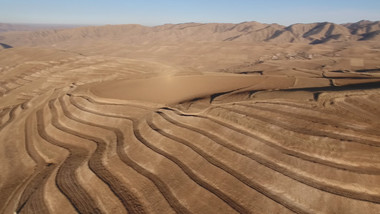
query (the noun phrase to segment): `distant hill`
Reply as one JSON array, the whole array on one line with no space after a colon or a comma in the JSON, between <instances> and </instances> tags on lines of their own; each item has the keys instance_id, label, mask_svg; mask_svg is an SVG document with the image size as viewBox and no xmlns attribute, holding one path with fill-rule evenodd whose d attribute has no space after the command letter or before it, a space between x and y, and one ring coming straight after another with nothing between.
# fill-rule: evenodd
<instances>
[{"instance_id":1,"label":"distant hill","mask_svg":"<svg viewBox=\"0 0 380 214\"><path fill-rule=\"evenodd\" d=\"M358 34L362 36L360 39L361 40L380 40L380 21L373 22L365 20L359 22L345 25L349 30L350 28L351 33L354 34L358 35Z\"/></svg>"},{"instance_id":2,"label":"distant hill","mask_svg":"<svg viewBox=\"0 0 380 214\"><path fill-rule=\"evenodd\" d=\"M69 28L80 27L80 25L63 25L43 24L14 24L4 23L0 23L0 32L20 31L31 31L44 30L61 29L65 29Z\"/></svg>"},{"instance_id":3,"label":"distant hill","mask_svg":"<svg viewBox=\"0 0 380 214\"><path fill-rule=\"evenodd\" d=\"M199 23L167 24L158 26L150 27L139 25L112 25L83 27L68 29L39 30L30 32L6 32L0 33L0 42L13 46L33 46L56 45L60 46L73 45L82 45L98 43L129 44L170 43L199 41L204 42L236 41L241 42L278 42L320 44L337 41L351 41L380 40L380 22L360 21L359 22L346 24L336 24L327 22L306 24L295 24L288 26L284 26L276 24L265 24L257 22L245 22L237 24L221 23Z\"/></svg>"}]
</instances>

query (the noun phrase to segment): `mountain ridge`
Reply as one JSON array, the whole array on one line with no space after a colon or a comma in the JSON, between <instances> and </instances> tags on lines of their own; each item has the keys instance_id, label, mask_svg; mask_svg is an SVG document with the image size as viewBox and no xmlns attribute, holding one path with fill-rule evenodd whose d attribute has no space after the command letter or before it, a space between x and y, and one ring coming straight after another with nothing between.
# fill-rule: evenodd
<instances>
[{"instance_id":1,"label":"mountain ridge","mask_svg":"<svg viewBox=\"0 0 380 214\"><path fill-rule=\"evenodd\" d=\"M357 41L380 40L380 21L371 21L363 20L355 23L339 24L328 22L322 22L306 24L302 24L298 23L287 26L276 24L267 24L253 21L235 24L231 23L196 23L168 24L150 27L136 24L116 25L92 26L64 29L55 29L41 30L26 32L0 32L0 42L16 47L21 46L61 45L69 41L80 44L91 42L116 41L119 43L140 44L163 42L167 43L190 42L194 41L205 42L235 41L242 42L276 42L320 44L337 41Z\"/></svg>"}]
</instances>

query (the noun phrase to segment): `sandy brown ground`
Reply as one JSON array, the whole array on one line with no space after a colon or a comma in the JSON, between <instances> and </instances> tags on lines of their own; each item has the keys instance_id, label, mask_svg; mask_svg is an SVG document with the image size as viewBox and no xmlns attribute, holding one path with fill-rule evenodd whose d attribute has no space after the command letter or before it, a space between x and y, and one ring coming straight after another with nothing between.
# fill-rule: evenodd
<instances>
[{"instance_id":1,"label":"sandy brown ground","mask_svg":"<svg viewBox=\"0 0 380 214\"><path fill-rule=\"evenodd\" d=\"M356 213L380 213L380 45L376 42L340 42L317 45L282 43L213 42L168 44L163 43L144 45L119 44L115 41L107 45L97 44L59 49L52 47L17 47L0 50L0 213Z\"/></svg>"}]
</instances>

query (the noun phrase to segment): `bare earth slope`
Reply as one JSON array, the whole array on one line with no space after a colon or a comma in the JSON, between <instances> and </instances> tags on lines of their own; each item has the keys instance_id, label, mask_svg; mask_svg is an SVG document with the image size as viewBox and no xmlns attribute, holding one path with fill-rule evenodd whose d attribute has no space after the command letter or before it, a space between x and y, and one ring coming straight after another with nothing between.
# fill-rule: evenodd
<instances>
[{"instance_id":1,"label":"bare earth slope","mask_svg":"<svg viewBox=\"0 0 380 214\"><path fill-rule=\"evenodd\" d=\"M332 23L298 24L287 27L257 23L225 24L195 24L167 25L150 28L136 25L95 27L26 33L1 33L0 61L0 213L339 213L379 213L380 207L380 45L376 39L363 39L366 34L376 34L378 22L363 22L338 26Z\"/></svg>"},{"instance_id":2,"label":"bare earth slope","mask_svg":"<svg viewBox=\"0 0 380 214\"><path fill-rule=\"evenodd\" d=\"M282 42L319 44L337 41L353 41L364 40L379 41L380 22L361 21L356 23L341 25L327 22L306 24L295 24L287 27L276 24L266 24L255 22L245 22L237 24L211 23L197 23L169 24L151 27L139 25L115 25L82 27L70 29L43 30L30 32L0 32L0 41L13 46L39 46L43 45L47 46L70 47L81 46L86 45L91 42L117 42L120 44L126 43L133 44L162 43L160 42L172 43L196 41L211 42L229 41L244 42Z\"/></svg>"},{"instance_id":3,"label":"bare earth slope","mask_svg":"<svg viewBox=\"0 0 380 214\"><path fill-rule=\"evenodd\" d=\"M78 27L81 25L56 25L50 24L52 25L46 24L14 24L4 23L0 23L0 32L21 31L30 31L45 30L62 29Z\"/></svg>"}]
</instances>

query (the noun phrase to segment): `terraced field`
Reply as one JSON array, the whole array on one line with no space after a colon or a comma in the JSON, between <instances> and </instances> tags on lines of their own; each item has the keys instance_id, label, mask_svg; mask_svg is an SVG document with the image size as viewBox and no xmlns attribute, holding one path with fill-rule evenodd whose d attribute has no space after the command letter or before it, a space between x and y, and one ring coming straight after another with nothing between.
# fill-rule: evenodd
<instances>
[{"instance_id":1,"label":"terraced field","mask_svg":"<svg viewBox=\"0 0 380 214\"><path fill-rule=\"evenodd\" d=\"M177 61L120 57L116 56L85 55L68 51L37 48L10 48L0 52L0 213L301 213L380 213L380 75L375 54L366 61L367 67L346 66L347 58L334 58L334 62L327 56L314 59L276 60L251 65L243 63L207 72L202 69L212 66L206 62L204 67L191 66L185 62L180 66Z\"/></svg>"}]
</instances>

